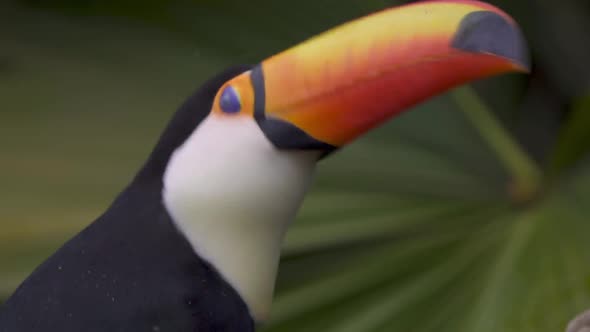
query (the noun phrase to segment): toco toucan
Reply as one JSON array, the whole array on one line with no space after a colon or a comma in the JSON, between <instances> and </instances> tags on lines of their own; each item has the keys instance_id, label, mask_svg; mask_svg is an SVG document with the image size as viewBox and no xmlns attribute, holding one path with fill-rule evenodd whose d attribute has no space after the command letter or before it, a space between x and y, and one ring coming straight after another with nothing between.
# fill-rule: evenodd
<instances>
[{"instance_id":1,"label":"toco toucan","mask_svg":"<svg viewBox=\"0 0 590 332\"><path fill-rule=\"evenodd\" d=\"M0 310L0 332L58 331L63 332L254 331L256 324L268 320L283 237L303 201L318 161L399 113L432 96L469 81L507 72L526 72L529 68L528 49L518 25L507 14L489 4L468 0L446 0L421 2L381 11L330 30L253 66L236 66L222 72L203 84L176 112L143 167L103 214L46 260L19 287Z\"/></svg>"}]
</instances>

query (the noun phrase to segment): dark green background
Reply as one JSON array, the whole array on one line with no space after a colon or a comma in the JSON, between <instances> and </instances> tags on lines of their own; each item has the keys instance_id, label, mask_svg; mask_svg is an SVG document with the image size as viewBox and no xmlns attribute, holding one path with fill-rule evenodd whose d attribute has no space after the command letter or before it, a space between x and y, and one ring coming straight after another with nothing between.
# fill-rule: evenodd
<instances>
[{"instance_id":1,"label":"dark green background","mask_svg":"<svg viewBox=\"0 0 590 332\"><path fill-rule=\"evenodd\" d=\"M586 1L503 1L493 1L516 18L530 43L534 64L532 75L508 75L476 83L474 89L462 89L426 102L321 164L317 181L286 241L272 320L266 328L273 331L461 331L496 332L561 331L574 315L590 305L590 89L590 3ZM207 77L233 63L253 63L341 22L402 2L347 0L284 1L112 0L73 0L35 1L2 1L0 14L0 298L8 296L25 276L56 248L102 212L138 169L176 107Z\"/></svg>"}]
</instances>

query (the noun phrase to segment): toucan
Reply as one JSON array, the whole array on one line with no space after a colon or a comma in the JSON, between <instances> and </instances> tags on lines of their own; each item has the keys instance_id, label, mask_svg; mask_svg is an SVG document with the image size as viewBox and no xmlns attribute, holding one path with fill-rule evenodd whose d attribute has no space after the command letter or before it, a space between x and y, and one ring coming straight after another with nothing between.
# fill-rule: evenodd
<instances>
[{"instance_id":1,"label":"toucan","mask_svg":"<svg viewBox=\"0 0 590 332\"><path fill-rule=\"evenodd\" d=\"M308 190L318 163L371 129L418 103L466 82L509 72L528 72L530 64L527 46L522 33L515 21L501 10L488 4L471 0L445 0L414 3L387 9L341 25L254 65L233 66L205 82L175 113L144 165L106 211L34 270L6 302L0 312L0 332L76 331L80 332L253 331L269 318L282 241Z\"/></svg>"}]
</instances>

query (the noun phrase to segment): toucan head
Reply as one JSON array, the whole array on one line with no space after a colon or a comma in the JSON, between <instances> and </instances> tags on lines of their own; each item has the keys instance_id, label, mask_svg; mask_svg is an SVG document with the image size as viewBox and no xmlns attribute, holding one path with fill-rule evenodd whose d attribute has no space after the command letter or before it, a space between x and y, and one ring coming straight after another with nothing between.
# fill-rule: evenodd
<instances>
[{"instance_id":1,"label":"toucan head","mask_svg":"<svg viewBox=\"0 0 590 332\"><path fill-rule=\"evenodd\" d=\"M436 1L415 4L384 11L336 28L264 61L250 70L226 82L219 91L214 101L211 116L229 121L233 118L246 117L253 119L270 142L278 149L331 150L340 148L374 127L418 102L464 82L496 74L512 71L526 71L529 66L523 37L514 22L506 14L486 4L470 1Z\"/></svg>"},{"instance_id":2,"label":"toucan head","mask_svg":"<svg viewBox=\"0 0 590 332\"><path fill-rule=\"evenodd\" d=\"M176 142L165 165L163 198L170 215L200 255L209 261L239 292L257 320L264 320L268 313L283 235L300 206L318 160L414 105L458 85L474 80L508 72L525 72L530 68L526 44L517 25L507 14L489 4L468 0L445 0L421 2L382 11L337 27L252 66L232 68L209 81L181 108L160 142Z\"/></svg>"}]
</instances>

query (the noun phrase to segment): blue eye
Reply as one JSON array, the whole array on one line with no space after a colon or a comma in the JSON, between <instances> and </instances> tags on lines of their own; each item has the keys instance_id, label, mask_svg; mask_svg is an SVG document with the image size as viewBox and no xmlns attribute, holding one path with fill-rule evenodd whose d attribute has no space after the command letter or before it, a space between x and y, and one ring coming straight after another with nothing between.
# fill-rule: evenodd
<instances>
[{"instance_id":1,"label":"blue eye","mask_svg":"<svg viewBox=\"0 0 590 332\"><path fill-rule=\"evenodd\" d=\"M222 111L226 113L238 113L241 109L241 103L240 98L238 92L231 86L227 86L223 91L220 97L219 104Z\"/></svg>"}]
</instances>

